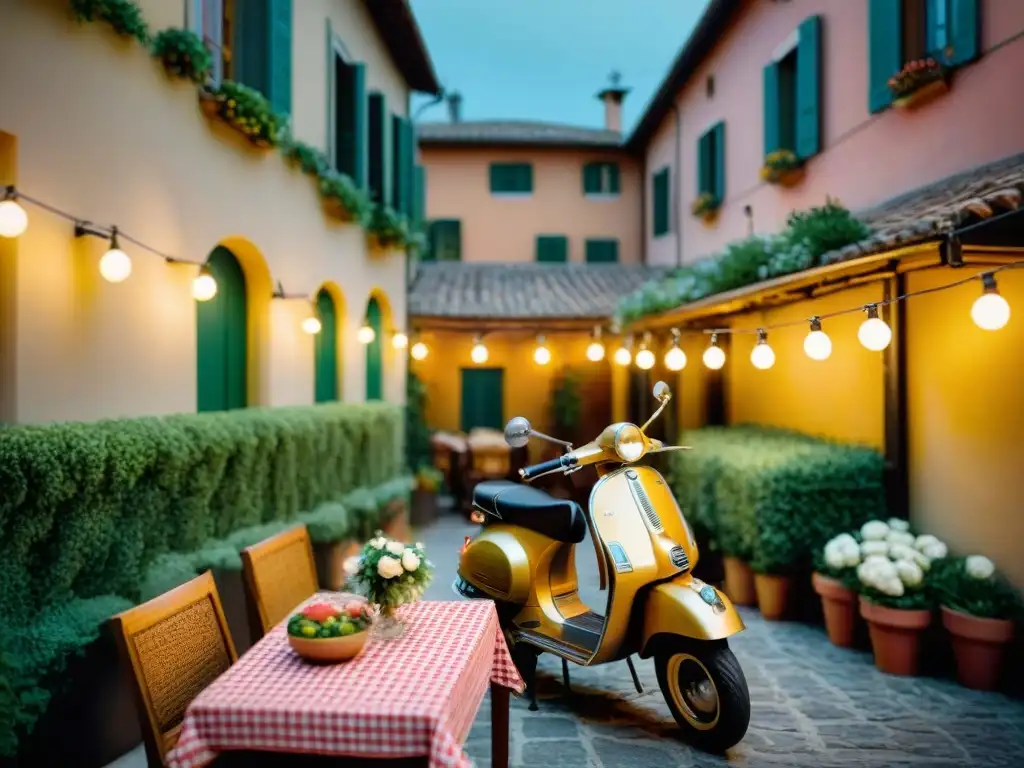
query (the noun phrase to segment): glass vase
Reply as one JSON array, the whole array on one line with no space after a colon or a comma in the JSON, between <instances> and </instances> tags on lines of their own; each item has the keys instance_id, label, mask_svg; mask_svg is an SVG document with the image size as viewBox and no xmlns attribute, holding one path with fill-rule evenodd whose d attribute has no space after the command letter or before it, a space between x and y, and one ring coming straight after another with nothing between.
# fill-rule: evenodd
<instances>
[{"instance_id":1,"label":"glass vase","mask_svg":"<svg viewBox=\"0 0 1024 768\"><path fill-rule=\"evenodd\" d=\"M374 635L379 638L385 640L391 640L402 636L405 631L405 625L403 620L398 614L399 605L386 604L377 606L377 617L374 623Z\"/></svg>"}]
</instances>

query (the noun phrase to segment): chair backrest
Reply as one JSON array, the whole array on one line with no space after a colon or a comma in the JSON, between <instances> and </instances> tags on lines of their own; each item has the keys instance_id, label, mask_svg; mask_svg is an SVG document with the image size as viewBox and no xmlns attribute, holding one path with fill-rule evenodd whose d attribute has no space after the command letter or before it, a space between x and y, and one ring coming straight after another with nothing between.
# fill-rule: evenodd
<instances>
[{"instance_id":1,"label":"chair backrest","mask_svg":"<svg viewBox=\"0 0 1024 768\"><path fill-rule=\"evenodd\" d=\"M283 620L303 601L318 591L317 571L311 543L306 526L300 525L244 549L241 554L250 616L250 625L255 641Z\"/></svg>"},{"instance_id":2,"label":"chair backrest","mask_svg":"<svg viewBox=\"0 0 1024 768\"><path fill-rule=\"evenodd\" d=\"M212 574L208 571L193 580L147 602L115 616L111 620L123 661L131 670L148 761L152 766L162 766L167 752L176 744L185 712L192 700L232 664L237 658Z\"/></svg>"}]
</instances>

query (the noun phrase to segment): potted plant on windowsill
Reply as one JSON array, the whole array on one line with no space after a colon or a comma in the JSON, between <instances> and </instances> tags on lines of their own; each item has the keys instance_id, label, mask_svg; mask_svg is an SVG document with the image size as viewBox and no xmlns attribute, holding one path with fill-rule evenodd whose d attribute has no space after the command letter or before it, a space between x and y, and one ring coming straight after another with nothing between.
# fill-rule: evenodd
<instances>
[{"instance_id":1,"label":"potted plant on windowsill","mask_svg":"<svg viewBox=\"0 0 1024 768\"><path fill-rule=\"evenodd\" d=\"M706 224L711 224L716 220L720 204L716 196L708 192L701 192L694 201L691 207L691 212L694 216L699 218Z\"/></svg>"},{"instance_id":2,"label":"potted plant on windowsill","mask_svg":"<svg viewBox=\"0 0 1024 768\"><path fill-rule=\"evenodd\" d=\"M218 118L245 136L252 145L262 149L275 147L284 136L287 120L282 116L275 113L269 101L257 90L233 81L226 80L218 86L200 89L200 103L205 114Z\"/></svg>"},{"instance_id":3,"label":"potted plant on windowsill","mask_svg":"<svg viewBox=\"0 0 1024 768\"><path fill-rule=\"evenodd\" d=\"M1022 601L1017 591L998 574L992 561L985 556L950 558L935 563L931 581L942 614L943 624L951 636L956 663L958 681L966 687L979 690L993 690L998 687L1002 662L1008 645L1014 636L1015 622L1022 618Z\"/></svg>"},{"instance_id":4,"label":"potted plant on windowsill","mask_svg":"<svg viewBox=\"0 0 1024 768\"><path fill-rule=\"evenodd\" d=\"M160 61L169 76L187 80L200 85L206 82L210 75L213 65L212 57L199 36L190 30L178 28L168 28L160 32L154 37L151 47L151 54Z\"/></svg>"},{"instance_id":5,"label":"potted plant on windowsill","mask_svg":"<svg viewBox=\"0 0 1024 768\"><path fill-rule=\"evenodd\" d=\"M324 168L319 175L319 189L323 210L328 216L346 223L362 224L368 219L371 203L366 192L358 187L350 177L331 168Z\"/></svg>"},{"instance_id":6,"label":"potted plant on windowsill","mask_svg":"<svg viewBox=\"0 0 1024 768\"><path fill-rule=\"evenodd\" d=\"M768 183L775 184L785 187L793 187L803 179L804 173L803 163L795 153L788 149L780 149L770 153L765 157L761 172L761 178Z\"/></svg>"},{"instance_id":7,"label":"potted plant on windowsill","mask_svg":"<svg viewBox=\"0 0 1024 768\"><path fill-rule=\"evenodd\" d=\"M864 524L861 529L861 553L864 559L857 569L859 584L861 616L867 621L876 665L883 672L898 675L917 675L921 635L933 619L934 598L925 579L933 560L944 558L948 553L947 546L932 535L913 536L904 520L895 528L886 522L875 520Z\"/></svg>"},{"instance_id":8,"label":"potted plant on windowsill","mask_svg":"<svg viewBox=\"0 0 1024 768\"><path fill-rule=\"evenodd\" d=\"M842 533L830 540L816 556L812 584L815 591L821 598L826 631L831 642L838 647L851 647L854 643L857 614L857 591L858 585L857 568L862 561L859 534Z\"/></svg>"},{"instance_id":9,"label":"potted plant on windowsill","mask_svg":"<svg viewBox=\"0 0 1024 768\"><path fill-rule=\"evenodd\" d=\"M367 237L371 250L380 251L402 250L411 241L411 236L408 218L389 206L378 203L373 206L367 226Z\"/></svg>"},{"instance_id":10,"label":"potted plant on windowsill","mask_svg":"<svg viewBox=\"0 0 1024 768\"><path fill-rule=\"evenodd\" d=\"M926 58L909 62L889 80L889 88L894 98L893 105L898 108L909 109L921 106L946 92L948 88L948 71L944 65L933 57Z\"/></svg>"}]
</instances>

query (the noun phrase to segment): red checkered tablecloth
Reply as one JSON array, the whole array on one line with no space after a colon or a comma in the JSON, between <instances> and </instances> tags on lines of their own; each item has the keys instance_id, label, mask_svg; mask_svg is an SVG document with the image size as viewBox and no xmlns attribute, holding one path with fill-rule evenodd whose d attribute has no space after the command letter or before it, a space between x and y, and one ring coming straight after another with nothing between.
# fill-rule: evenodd
<instances>
[{"instance_id":1,"label":"red checkered tablecloth","mask_svg":"<svg viewBox=\"0 0 1024 768\"><path fill-rule=\"evenodd\" d=\"M314 665L299 659L288 644L285 622L275 628L193 701L186 712L178 743L167 758L170 768L196 768L209 764L221 751L254 750L306 754L392 758L429 755L431 767L472 765L461 748L491 682L521 693L525 686L510 657L493 604L487 601L419 602L403 607L399 614L407 624L404 635L387 641L371 637L360 656L351 661L333 665ZM347 596L330 593L316 595L310 600L345 604Z\"/></svg>"}]
</instances>

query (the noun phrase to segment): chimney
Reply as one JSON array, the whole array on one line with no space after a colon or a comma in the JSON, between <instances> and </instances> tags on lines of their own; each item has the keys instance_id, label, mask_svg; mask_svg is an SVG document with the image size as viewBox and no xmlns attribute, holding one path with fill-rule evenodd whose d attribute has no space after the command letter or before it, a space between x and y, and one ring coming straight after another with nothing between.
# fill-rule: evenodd
<instances>
[{"instance_id":1,"label":"chimney","mask_svg":"<svg viewBox=\"0 0 1024 768\"><path fill-rule=\"evenodd\" d=\"M630 89L621 86L622 74L614 70L609 76L609 85L597 94L597 98L604 102L605 108L605 129L619 133L622 131L622 101Z\"/></svg>"},{"instance_id":2,"label":"chimney","mask_svg":"<svg viewBox=\"0 0 1024 768\"><path fill-rule=\"evenodd\" d=\"M447 97L450 120L451 123L459 123L461 119L460 110L461 112L462 95L457 91L452 91Z\"/></svg>"}]
</instances>

